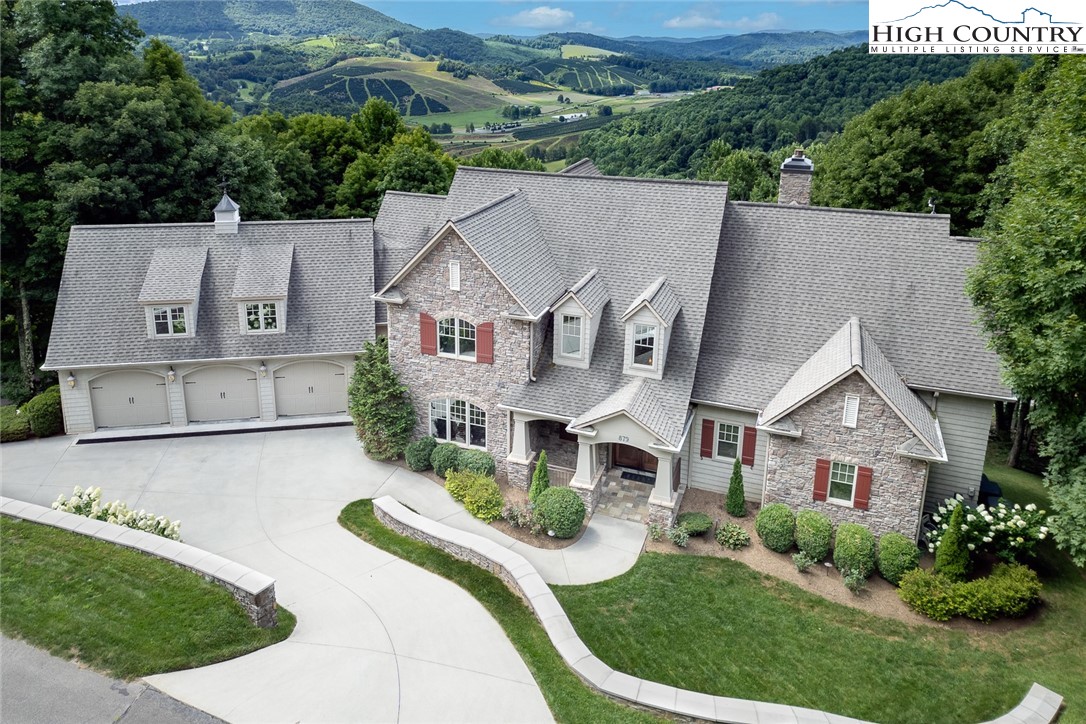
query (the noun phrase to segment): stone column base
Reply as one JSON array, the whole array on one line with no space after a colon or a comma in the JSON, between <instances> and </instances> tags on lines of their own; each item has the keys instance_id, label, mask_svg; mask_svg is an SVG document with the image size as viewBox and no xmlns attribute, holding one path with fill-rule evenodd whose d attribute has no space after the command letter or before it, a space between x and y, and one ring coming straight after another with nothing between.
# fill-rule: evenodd
<instances>
[{"instance_id":1,"label":"stone column base","mask_svg":"<svg viewBox=\"0 0 1086 724\"><path fill-rule=\"evenodd\" d=\"M648 505L649 509L648 523L654 523L665 528L672 526L679 511L682 499L686 489L686 484L680 486L672 501L665 503L650 497Z\"/></svg>"},{"instance_id":2,"label":"stone column base","mask_svg":"<svg viewBox=\"0 0 1086 724\"><path fill-rule=\"evenodd\" d=\"M568 487L573 490L581 497L586 509L586 520L591 517L600 498L606 470L602 465L597 470L590 485L585 485L571 481Z\"/></svg>"},{"instance_id":3,"label":"stone column base","mask_svg":"<svg viewBox=\"0 0 1086 724\"><path fill-rule=\"evenodd\" d=\"M535 454L534 452L527 462L523 462L509 458L505 458L505 470L507 478L507 483L512 487L527 491L529 489L531 481L531 473L533 469L535 460Z\"/></svg>"}]
</instances>

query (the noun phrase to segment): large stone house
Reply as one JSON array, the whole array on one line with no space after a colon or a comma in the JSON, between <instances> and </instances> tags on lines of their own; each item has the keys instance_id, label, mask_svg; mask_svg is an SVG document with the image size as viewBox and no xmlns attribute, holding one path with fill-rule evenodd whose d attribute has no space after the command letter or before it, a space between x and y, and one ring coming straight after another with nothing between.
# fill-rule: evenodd
<instances>
[{"instance_id":1,"label":"large stone house","mask_svg":"<svg viewBox=\"0 0 1086 724\"><path fill-rule=\"evenodd\" d=\"M975 261L976 241L950 236L948 216L816 208L808 205L812 164L799 152L782 166L780 204L730 202L725 183L605 177L587 159L557 174L460 167L446 196L388 192L375 221L239 222L236 205L224 198L213 224L73 228L46 366L60 372L67 428L74 433L111 425L166 424L342 411L352 354L376 334L387 336L392 366L410 390L418 434L490 452L510 484L526 488L540 451L547 450L553 480L578 492L592 509L607 481L621 475L648 484L650 519L669 523L688 487L723 493L738 459L748 500L822 509L833 518L916 536L922 513L955 492L976 501L993 402L1009 398L963 291L965 272ZM86 309L107 320L86 333Z\"/></svg>"}]
</instances>

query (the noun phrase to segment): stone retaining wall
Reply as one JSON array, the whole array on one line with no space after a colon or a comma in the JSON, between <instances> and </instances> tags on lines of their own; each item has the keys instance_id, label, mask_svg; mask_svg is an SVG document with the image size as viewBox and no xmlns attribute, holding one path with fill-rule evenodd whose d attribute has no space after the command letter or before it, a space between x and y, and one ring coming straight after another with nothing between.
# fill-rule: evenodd
<instances>
[{"instance_id":1,"label":"stone retaining wall","mask_svg":"<svg viewBox=\"0 0 1086 724\"><path fill-rule=\"evenodd\" d=\"M718 722L736 722L754 724L759 722L843 724L857 720L826 712L777 704L715 696L681 689L637 678L611 668L595 656L579 638L560 604L534 567L522 556L490 540L448 526L415 513L389 496L373 500L374 515L386 526L405 536L425 542L458 558L472 563L496 575L530 607L567 665L588 685L606 696L641 709L665 712L685 718ZM1063 698L1035 683L1022 703L1006 715L988 724L1050 724L1058 713Z\"/></svg>"},{"instance_id":2,"label":"stone retaining wall","mask_svg":"<svg viewBox=\"0 0 1086 724\"><path fill-rule=\"evenodd\" d=\"M275 580L235 562L183 543L141 531L0 496L0 513L9 517L50 526L138 550L199 574L207 580L226 588L240 604L255 624L263 628L274 627L277 623Z\"/></svg>"}]
</instances>

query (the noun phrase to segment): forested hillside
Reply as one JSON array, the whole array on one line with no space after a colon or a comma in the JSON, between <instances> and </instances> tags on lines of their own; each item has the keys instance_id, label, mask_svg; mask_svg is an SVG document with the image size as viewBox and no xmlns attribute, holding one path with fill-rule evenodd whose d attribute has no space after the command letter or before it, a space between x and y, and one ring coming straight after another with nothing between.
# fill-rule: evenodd
<instances>
[{"instance_id":1,"label":"forested hillside","mask_svg":"<svg viewBox=\"0 0 1086 724\"><path fill-rule=\"evenodd\" d=\"M570 158L590 157L604 173L622 175L696 177L712 140L718 140L734 148L768 151L797 143L805 143L841 130L847 120L876 102L922 80L937 82L964 74L974 60L966 56L916 56L882 57L869 55L865 46L856 46L803 63L767 70L748 80L739 81L734 88L704 94L625 118L584 136Z\"/></svg>"}]
</instances>

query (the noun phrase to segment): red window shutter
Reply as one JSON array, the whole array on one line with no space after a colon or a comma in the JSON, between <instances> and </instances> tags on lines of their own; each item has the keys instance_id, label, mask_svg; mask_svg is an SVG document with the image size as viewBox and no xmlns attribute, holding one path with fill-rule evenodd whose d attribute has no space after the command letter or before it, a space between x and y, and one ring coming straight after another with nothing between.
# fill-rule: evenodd
<instances>
[{"instance_id":1,"label":"red window shutter","mask_svg":"<svg viewBox=\"0 0 1086 724\"><path fill-rule=\"evenodd\" d=\"M435 319L426 313L420 313L420 344L422 354L429 355L437 355L437 323Z\"/></svg>"},{"instance_id":2,"label":"red window shutter","mask_svg":"<svg viewBox=\"0 0 1086 724\"><path fill-rule=\"evenodd\" d=\"M860 466L857 470L854 499L854 507L860 509L868 510L869 506L873 471L872 468Z\"/></svg>"},{"instance_id":3,"label":"red window shutter","mask_svg":"<svg viewBox=\"0 0 1086 724\"><path fill-rule=\"evenodd\" d=\"M757 431L754 427L744 426L742 452L742 465L753 467L754 463L757 437Z\"/></svg>"},{"instance_id":4,"label":"red window shutter","mask_svg":"<svg viewBox=\"0 0 1086 724\"><path fill-rule=\"evenodd\" d=\"M493 348L494 336L494 323L483 323L476 326L476 363L493 364L494 358Z\"/></svg>"},{"instance_id":5,"label":"red window shutter","mask_svg":"<svg viewBox=\"0 0 1086 724\"><path fill-rule=\"evenodd\" d=\"M816 459L816 465L813 495L813 500L818 501L823 501L827 500L830 471L830 461L827 459Z\"/></svg>"},{"instance_id":6,"label":"red window shutter","mask_svg":"<svg viewBox=\"0 0 1086 724\"><path fill-rule=\"evenodd\" d=\"M708 419L702 420L701 433L700 456L703 458L709 458L713 457L713 453L715 432L715 421Z\"/></svg>"}]
</instances>

